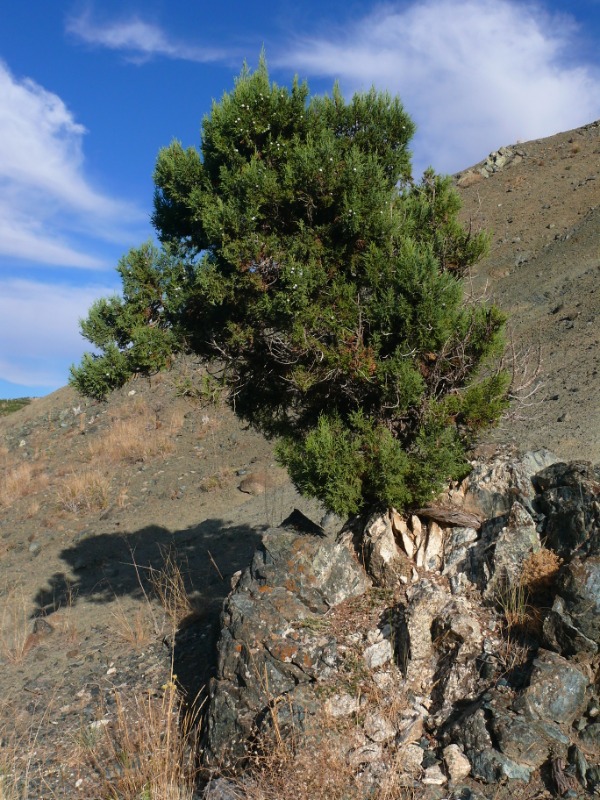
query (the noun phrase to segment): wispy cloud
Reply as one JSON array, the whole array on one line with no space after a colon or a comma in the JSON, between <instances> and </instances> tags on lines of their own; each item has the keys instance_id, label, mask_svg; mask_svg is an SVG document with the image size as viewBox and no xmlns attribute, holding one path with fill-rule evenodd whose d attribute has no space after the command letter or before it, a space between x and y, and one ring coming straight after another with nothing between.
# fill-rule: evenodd
<instances>
[{"instance_id":1,"label":"wispy cloud","mask_svg":"<svg viewBox=\"0 0 600 800\"><path fill-rule=\"evenodd\" d=\"M412 3L387 5L328 36L320 35L294 42L270 58L270 64L289 67L309 75L339 78L346 92L375 86L400 95L406 108L419 125L414 150L418 168L431 164L440 171L454 172L486 156L490 148L547 135L579 126L600 117L600 75L597 66L574 63L577 52L577 29L569 16L550 16L541 6L512 0L420 0Z\"/></svg>"},{"instance_id":2,"label":"wispy cloud","mask_svg":"<svg viewBox=\"0 0 600 800\"><path fill-rule=\"evenodd\" d=\"M224 49L194 45L170 36L158 25L145 21L136 15L113 21L101 22L93 17L92 12L88 9L81 14L68 20L67 25L68 32L89 44L102 46L107 48L124 52L131 61L143 62L157 56L206 63L224 60L230 54Z\"/></svg>"},{"instance_id":3,"label":"wispy cloud","mask_svg":"<svg viewBox=\"0 0 600 800\"><path fill-rule=\"evenodd\" d=\"M87 347L79 332L79 319L85 317L93 300L112 293L111 288L104 286L81 287L37 281L12 279L0 281L0 340L3 344L0 360L0 380L29 387L44 387L48 391L65 384L68 377L68 367Z\"/></svg>"},{"instance_id":4,"label":"wispy cloud","mask_svg":"<svg viewBox=\"0 0 600 800\"><path fill-rule=\"evenodd\" d=\"M116 239L124 223L138 221L142 217L135 209L95 189L85 177L82 145L85 129L74 118L62 99L28 78L19 81L0 60L0 183L3 189L0 204L0 254L50 264L88 268L102 266L100 260L83 252L71 239L74 233L88 232L106 239Z\"/></svg>"}]
</instances>

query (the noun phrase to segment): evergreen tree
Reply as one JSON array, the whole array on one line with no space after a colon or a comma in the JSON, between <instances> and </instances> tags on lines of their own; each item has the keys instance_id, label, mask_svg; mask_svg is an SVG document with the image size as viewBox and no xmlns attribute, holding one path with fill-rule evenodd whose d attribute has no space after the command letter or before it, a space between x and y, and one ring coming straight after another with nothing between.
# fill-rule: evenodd
<instances>
[{"instance_id":1,"label":"evergreen tree","mask_svg":"<svg viewBox=\"0 0 600 800\"><path fill-rule=\"evenodd\" d=\"M428 170L418 184L412 181L408 144L415 128L398 99L372 89L346 102L336 84L331 96L310 98L307 85L296 80L289 90L271 83L263 57L254 73L245 67L231 92L225 94L203 121L200 151L173 143L159 153L155 174L155 226L164 250L133 251L119 267L124 283L123 298L97 302L82 326L84 334L105 352L73 369L73 383L85 391L85 375L106 359L115 364L113 386L130 371L163 366L171 349L184 345L222 366L235 412L267 434L279 437L279 457L300 490L317 497L339 514L355 513L376 502L401 507L426 501L450 479L466 474L465 449L479 429L496 421L506 404L507 377L488 368L501 349L504 318L497 308L465 301L462 277L487 249L487 236L466 231L458 222L459 200L448 179Z\"/></svg>"}]
</instances>

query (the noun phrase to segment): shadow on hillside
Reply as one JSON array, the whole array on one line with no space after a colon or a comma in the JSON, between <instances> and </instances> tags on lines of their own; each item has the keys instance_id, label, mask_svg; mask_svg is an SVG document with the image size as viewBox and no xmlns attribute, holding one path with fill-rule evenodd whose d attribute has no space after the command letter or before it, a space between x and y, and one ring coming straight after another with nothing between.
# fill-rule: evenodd
<instances>
[{"instance_id":1,"label":"shadow on hillside","mask_svg":"<svg viewBox=\"0 0 600 800\"><path fill-rule=\"evenodd\" d=\"M231 589L231 575L249 565L253 553L260 542L262 528L227 524L222 519L208 519L195 526L174 532L158 526L149 526L134 532L105 533L86 536L75 544L62 550L60 556L69 569L52 575L34 598L36 606L33 616L42 616L85 599L89 602L102 604L127 595L142 600L153 593L151 576L161 570L168 559L177 564L185 585L185 590L198 612L191 615L179 625L173 644L167 634L165 644L174 645L174 671L188 697L194 698L213 672L215 645L222 602Z\"/></svg>"}]
</instances>

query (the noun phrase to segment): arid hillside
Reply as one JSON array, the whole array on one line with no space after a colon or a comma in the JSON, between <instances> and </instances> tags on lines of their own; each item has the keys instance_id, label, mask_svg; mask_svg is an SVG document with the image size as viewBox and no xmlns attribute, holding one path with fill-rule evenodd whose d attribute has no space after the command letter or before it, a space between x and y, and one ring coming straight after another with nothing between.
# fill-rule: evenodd
<instances>
[{"instance_id":1,"label":"arid hillside","mask_svg":"<svg viewBox=\"0 0 600 800\"><path fill-rule=\"evenodd\" d=\"M239 422L194 359L181 359L169 373L135 380L104 402L86 400L67 387L0 419L0 771L30 786L23 798L141 797L145 784L111 795L121 772L118 743L108 746L100 735L110 710L141 696L163 699L174 670L189 692L200 689L211 669L207 659L222 598L229 592L232 575L247 564L264 528L278 524L296 506L318 522L323 510L297 497L284 472L274 464L272 444ZM546 139L512 145L456 176L466 224L493 232L490 254L471 278L475 295L485 292L510 314L521 403L485 444L514 444L523 449L546 447L565 459L600 461L600 126L600 122ZM130 742L133 760L144 742Z\"/></svg>"},{"instance_id":2,"label":"arid hillside","mask_svg":"<svg viewBox=\"0 0 600 800\"><path fill-rule=\"evenodd\" d=\"M537 348L541 352L540 389L513 414L495 437L528 448L546 446L565 459L582 458L597 462L600 458L600 122L548 138L509 146L455 177L463 200L463 218L477 228L483 227L493 233L491 254L478 268L473 283L475 293L486 291L509 315L520 366L535 370Z\"/></svg>"}]
</instances>

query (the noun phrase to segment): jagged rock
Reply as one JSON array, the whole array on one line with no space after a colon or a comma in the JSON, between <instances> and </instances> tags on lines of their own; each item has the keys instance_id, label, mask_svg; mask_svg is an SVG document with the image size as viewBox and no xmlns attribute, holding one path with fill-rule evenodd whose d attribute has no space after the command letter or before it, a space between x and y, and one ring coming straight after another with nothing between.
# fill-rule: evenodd
<instances>
[{"instance_id":1,"label":"jagged rock","mask_svg":"<svg viewBox=\"0 0 600 800\"><path fill-rule=\"evenodd\" d=\"M411 563L396 543L390 515L386 512L385 514L377 514L370 518L365 529L362 541L362 548L366 568L376 585L383 586L394 586L401 576L407 578L410 573Z\"/></svg>"},{"instance_id":2,"label":"jagged rock","mask_svg":"<svg viewBox=\"0 0 600 800\"><path fill-rule=\"evenodd\" d=\"M587 677L571 663L561 656L550 651L540 650L534 664L529 685L515 703L515 708L524 712L534 719L570 725L577 716L583 713L587 703L586 692L589 682Z\"/></svg>"},{"instance_id":3,"label":"jagged rock","mask_svg":"<svg viewBox=\"0 0 600 800\"><path fill-rule=\"evenodd\" d=\"M557 589L558 593L554 600L552 609L544 622L544 634L549 645L565 655L573 655L577 653L597 653L600 648L600 557L596 556L586 559L576 558L561 571Z\"/></svg>"},{"instance_id":4,"label":"jagged rock","mask_svg":"<svg viewBox=\"0 0 600 800\"><path fill-rule=\"evenodd\" d=\"M593 466L588 462L575 462L565 463L559 462L539 472L534 478L534 484L540 493L537 505L545 516L544 534L550 547L562 557L568 559L577 548L587 555L600 555L600 466Z\"/></svg>"},{"instance_id":5,"label":"jagged rock","mask_svg":"<svg viewBox=\"0 0 600 800\"><path fill-rule=\"evenodd\" d=\"M387 638L373 644L366 648L363 655L365 663L368 669L373 670L391 661L393 657L393 650L391 642Z\"/></svg>"},{"instance_id":6,"label":"jagged rock","mask_svg":"<svg viewBox=\"0 0 600 800\"><path fill-rule=\"evenodd\" d=\"M425 687L430 686L436 667L432 637L432 622L448 600L448 593L436 584L425 579L407 590L407 605L401 609L402 618L397 632L397 647L399 664L408 680L415 680L416 684Z\"/></svg>"},{"instance_id":7,"label":"jagged rock","mask_svg":"<svg viewBox=\"0 0 600 800\"><path fill-rule=\"evenodd\" d=\"M507 757L516 762L535 769L540 766L547 760L553 743L545 734L541 726L535 724L530 718L509 713L495 711L491 724L500 751Z\"/></svg>"},{"instance_id":8,"label":"jagged rock","mask_svg":"<svg viewBox=\"0 0 600 800\"><path fill-rule=\"evenodd\" d=\"M441 786L447 783L447 779L438 765L433 765L424 769L424 773L421 782L425 785Z\"/></svg>"},{"instance_id":9,"label":"jagged rock","mask_svg":"<svg viewBox=\"0 0 600 800\"><path fill-rule=\"evenodd\" d=\"M469 758L474 776L481 779L487 783L495 783L504 779L517 780L525 782L529 782L532 770L525 766L516 763L498 751L491 747L487 747L479 752L470 752Z\"/></svg>"},{"instance_id":10,"label":"jagged rock","mask_svg":"<svg viewBox=\"0 0 600 800\"><path fill-rule=\"evenodd\" d=\"M275 699L285 693L289 702L280 705L281 713L290 708L300 721L319 707L319 702L312 692L302 693L303 687L330 674L337 664L337 645L334 637L326 631L314 633L302 621L321 614L345 599L362 593L369 587L369 580L353 553L349 539L334 541L311 535L301 535L281 528L269 530L264 536L262 545L255 553L251 566L245 571L224 605L221 635L218 646L217 676L210 684L210 700L206 718L204 751L207 763L231 764L245 755L247 741L257 728L269 723Z\"/></svg>"},{"instance_id":11,"label":"jagged rock","mask_svg":"<svg viewBox=\"0 0 600 800\"><path fill-rule=\"evenodd\" d=\"M436 522L432 520L428 525L427 536L427 542L424 554L424 566L429 571L439 571L442 565L444 553L444 532Z\"/></svg>"},{"instance_id":12,"label":"jagged rock","mask_svg":"<svg viewBox=\"0 0 600 800\"><path fill-rule=\"evenodd\" d=\"M471 765L468 759L456 744L450 744L443 749L443 757L445 766L451 781L456 782L462 780L470 774L471 770Z\"/></svg>"},{"instance_id":13,"label":"jagged rock","mask_svg":"<svg viewBox=\"0 0 600 800\"><path fill-rule=\"evenodd\" d=\"M420 773L424 756L424 752L423 748L415 744L409 744L399 749L397 762L399 770L411 775L415 775Z\"/></svg>"},{"instance_id":14,"label":"jagged rock","mask_svg":"<svg viewBox=\"0 0 600 800\"><path fill-rule=\"evenodd\" d=\"M393 739L396 734L396 730L393 724L383 714L376 712L371 712L366 715L363 727L364 731L368 738L375 742L383 743Z\"/></svg>"},{"instance_id":15,"label":"jagged rock","mask_svg":"<svg viewBox=\"0 0 600 800\"><path fill-rule=\"evenodd\" d=\"M470 570L469 551L478 539L478 533L476 529L472 527L456 527L449 531L446 539L444 555L444 563L443 574L452 577Z\"/></svg>"},{"instance_id":16,"label":"jagged rock","mask_svg":"<svg viewBox=\"0 0 600 800\"><path fill-rule=\"evenodd\" d=\"M491 597L509 592L520 584L523 563L530 554L539 550L541 546L540 539L535 523L528 511L518 501L514 501L511 507L506 527L503 528L496 540L493 560L494 564L494 571L486 589L485 596Z\"/></svg>"},{"instance_id":17,"label":"jagged rock","mask_svg":"<svg viewBox=\"0 0 600 800\"><path fill-rule=\"evenodd\" d=\"M541 470L559 461L555 455L544 449L531 451L518 458L499 456L487 462L476 464L472 472L465 480L461 488L463 495L462 509L485 519L489 519L508 513L515 499L519 500L526 508L535 495L532 477Z\"/></svg>"}]
</instances>

